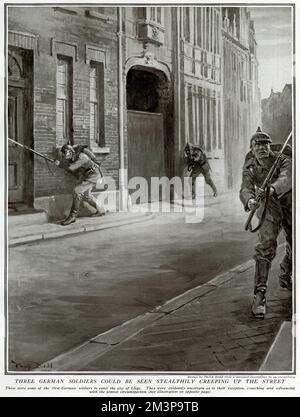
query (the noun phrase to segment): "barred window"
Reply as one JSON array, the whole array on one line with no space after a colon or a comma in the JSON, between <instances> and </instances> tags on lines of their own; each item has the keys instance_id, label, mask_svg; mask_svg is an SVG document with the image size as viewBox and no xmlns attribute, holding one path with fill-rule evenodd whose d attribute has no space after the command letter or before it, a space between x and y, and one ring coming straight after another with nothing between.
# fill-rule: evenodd
<instances>
[{"instance_id":1,"label":"barred window","mask_svg":"<svg viewBox=\"0 0 300 417\"><path fill-rule=\"evenodd\" d=\"M104 123L104 75L103 64L98 62L91 62L90 69L90 135L90 141L91 145L105 146Z\"/></svg>"},{"instance_id":2,"label":"barred window","mask_svg":"<svg viewBox=\"0 0 300 417\"><path fill-rule=\"evenodd\" d=\"M57 141L59 145L64 144L68 142L72 144L73 142L72 110L72 59L58 56L57 63L56 86L56 131Z\"/></svg>"}]
</instances>

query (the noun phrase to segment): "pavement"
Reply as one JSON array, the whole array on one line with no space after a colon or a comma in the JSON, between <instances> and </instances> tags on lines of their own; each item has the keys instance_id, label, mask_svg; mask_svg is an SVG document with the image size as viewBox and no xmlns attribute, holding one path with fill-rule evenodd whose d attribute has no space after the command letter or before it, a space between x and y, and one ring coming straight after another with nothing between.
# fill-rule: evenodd
<instances>
[{"instance_id":1,"label":"pavement","mask_svg":"<svg viewBox=\"0 0 300 417\"><path fill-rule=\"evenodd\" d=\"M286 331L283 338L278 336L283 322L291 321L292 316L292 297L290 292L279 288L277 277L279 270L279 260L285 250L282 244L271 271L267 300L267 313L264 320L254 319L250 312L253 282L254 262L251 260L216 277L204 284L194 288L150 311L98 335L78 346L51 359L33 371L68 372L78 371L86 373L95 372L162 372L215 373L238 372L255 373L261 372L272 373L293 373L291 352L292 354L293 341L291 332ZM269 357L273 358L270 366ZM274 359L274 348L277 352Z\"/></svg>"},{"instance_id":2,"label":"pavement","mask_svg":"<svg viewBox=\"0 0 300 417\"><path fill-rule=\"evenodd\" d=\"M48 223L46 213L24 214L13 216L8 216L8 243L11 247L30 243L38 241L57 238L106 229L114 227L118 227L151 219L153 217L152 213L112 212L100 217L94 217L96 216L78 218L76 222L67 226L63 226L59 223Z\"/></svg>"},{"instance_id":3,"label":"pavement","mask_svg":"<svg viewBox=\"0 0 300 417\"><path fill-rule=\"evenodd\" d=\"M116 326L53 358L36 368L32 372L68 372L72 371L85 372L187 372L191 373L206 372L222 373L227 372L293 372L293 364L291 354L293 347L293 339L292 332L285 331L282 338L282 323L292 321L292 294L279 288L278 283L279 263L285 249L281 244L271 270L267 301L267 314L264 320L256 320L251 316L250 309L252 299L254 264L251 260L220 275L203 284L191 289L159 306L150 308L147 312ZM17 246L36 241L57 238L151 220L155 214L142 210L141 205L139 210L126 213L109 213L104 217L79 218L76 223L66 227L53 223L47 223L44 213L29 214L17 216L8 216L8 230L9 246ZM221 216L232 210L232 193L220 195L217 199L209 198L205 199L205 206L209 217ZM228 225L224 224L224 232Z\"/></svg>"},{"instance_id":4,"label":"pavement","mask_svg":"<svg viewBox=\"0 0 300 417\"><path fill-rule=\"evenodd\" d=\"M67 226L63 226L58 222L48 222L46 213L41 211L37 212L22 210L16 214L9 213L7 222L8 240L8 245L11 247L31 243L38 241L57 238L95 231L137 223L149 220L164 206L165 211L168 209L169 205L165 203L152 203L152 205L148 204L142 204L131 207L127 212L112 212L108 211L105 216L97 217L98 216L83 217L79 217L76 222ZM205 207L219 206L221 202L226 201L227 205L231 201L232 191L221 195L216 199L210 196L205 195ZM181 204L175 201L174 205L178 209ZM192 207L191 201L185 203L187 207Z\"/></svg>"}]
</instances>

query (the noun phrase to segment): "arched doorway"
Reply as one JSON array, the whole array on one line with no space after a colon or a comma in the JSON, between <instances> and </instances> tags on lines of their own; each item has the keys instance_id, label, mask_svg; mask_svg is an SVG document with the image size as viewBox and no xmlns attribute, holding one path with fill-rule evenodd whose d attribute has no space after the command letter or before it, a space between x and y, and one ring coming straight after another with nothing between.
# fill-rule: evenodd
<instances>
[{"instance_id":1,"label":"arched doorway","mask_svg":"<svg viewBox=\"0 0 300 417\"><path fill-rule=\"evenodd\" d=\"M7 129L8 137L21 144L31 147L33 146L32 139L33 124L32 117L32 51L22 50L24 49L10 47L8 53L8 87L7 108L8 124ZM8 140L8 202L9 206L14 206L18 204L33 205L33 155Z\"/></svg>"},{"instance_id":2,"label":"arched doorway","mask_svg":"<svg viewBox=\"0 0 300 417\"><path fill-rule=\"evenodd\" d=\"M150 192L151 177L162 177L171 175L172 143L172 133L170 130L170 123L172 116L170 102L170 85L165 74L161 71L153 68L136 65L129 69L127 76L126 91L127 97L127 122L128 166L128 180L137 176L146 178Z\"/></svg>"}]
</instances>

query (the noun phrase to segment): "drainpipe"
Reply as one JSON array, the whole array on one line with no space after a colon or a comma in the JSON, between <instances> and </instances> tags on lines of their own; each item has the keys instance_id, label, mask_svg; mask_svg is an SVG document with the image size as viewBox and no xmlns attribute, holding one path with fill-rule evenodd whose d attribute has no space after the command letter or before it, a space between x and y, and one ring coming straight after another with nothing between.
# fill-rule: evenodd
<instances>
[{"instance_id":1,"label":"drainpipe","mask_svg":"<svg viewBox=\"0 0 300 417\"><path fill-rule=\"evenodd\" d=\"M122 24L122 7L118 7L118 30L117 34L118 38L118 71L119 99L119 150L120 156L119 179L119 191L120 195L119 200L120 205L119 208L120 211L127 211L127 191L125 186L125 182L127 174L125 170L125 164L124 141L124 99L123 70L123 50L122 43L123 39Z\"/></svg>"},{"instance_id":2,"label":"drainpipe","mask_svg":"<svg viewBox=\"0 0 300 417\"><path fill-rule=\"evenodd\" d=\"M176 163L175 170L175 176L181 176L180 156L182 152L182 135L181 128L182 130L181 116L181 90L184 85L182 81L181 68L181 18L181 11L179 7L176 7L175 16L175 23L176 27L175 32L176 36L175 43L175 60L176 64L175 75L174 97L175 111L175 116L174 120L176 120L177 124L175 128L176 137L175 144L175 159Z\"/></svg>"}]
</instances>

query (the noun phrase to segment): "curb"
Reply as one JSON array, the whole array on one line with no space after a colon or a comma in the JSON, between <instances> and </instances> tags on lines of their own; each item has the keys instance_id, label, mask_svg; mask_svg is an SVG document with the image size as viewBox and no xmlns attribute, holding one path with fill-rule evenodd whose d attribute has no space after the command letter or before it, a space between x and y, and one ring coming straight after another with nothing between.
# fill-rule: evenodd
<instances>
[{"instance_id":1,"label":"curb","mask_svg":"<svg viewBox=\"0 0 300 417\"><path fill-rule=\"evenodd\" d=\"M292 372L293 370L293 364L292 360L293 356L293 327L292 322L284 321L281 326L266 356L259 370L263 372L271 371L274 372Z\"/></svg>"},{"instance_id":2,"label":"curb","mask_svg":"<svg viewBox=\"0 0 300 417\"><path fill-rule=\"evenodd\" d=\"M39 367L32 370L32 372L37 372L42 370L48 372L56 371L61 372L78 371L78 366L81 369L93 360L101 356L117 347L122 343L135 336L153 323L158 321L167 315L183 307L187 304L198 298L202 298L220 287L232 279L237 277L237 275L249 269L254 265L254 261L250 260L228 271L217 276L211 280L187 291L148 312L127 321L111 329L92 338L80 345L46 362Z\"/></svg>"},{"instance_id":3,"label":"curb","mask_svg":"<svg viewBox=\"0 0 300 417\"><path fill-rule=\"evenodd\" d=\"M19 238L13 238L9 241L8 246L13 247L34 242L46 240L79 234L108 229L142 222L155 218L155 213L145 213L144 215L139 217L126 220L119 220L108 222L105 224L86 226L80 226L76 228L69 230L65 230L67 229L56 231L43 233L39 233L21 237Z\"/></svg>"}]
</instances>

